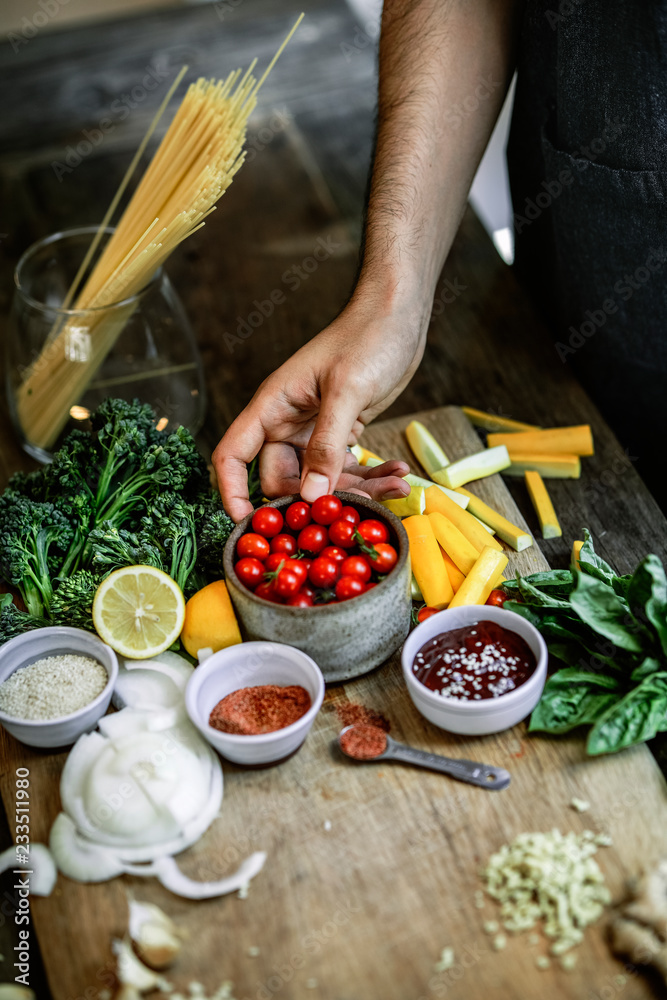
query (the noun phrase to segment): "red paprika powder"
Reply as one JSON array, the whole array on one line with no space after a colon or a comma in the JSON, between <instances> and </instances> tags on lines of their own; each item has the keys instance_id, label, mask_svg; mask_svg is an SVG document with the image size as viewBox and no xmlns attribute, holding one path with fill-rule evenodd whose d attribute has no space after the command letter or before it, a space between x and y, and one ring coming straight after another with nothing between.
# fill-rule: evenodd
<instances>
[{"instance_id":1,"label":"red paprika powder","mask_svg":"<svg viewBox=\"0 0 667 1000\"><path fill-rule=\"evenodd\" d=\"M305 714L311 706L311 699L307 690L301 686L260 685L236 690L219 701L210 713L209 724L214 728L224 732L245 735L255 735L277 731L295 722Z\"/></svg>"},{"instance_id":2,"label":"red paprika powder","mask_svg":"<svg viewBox=\"0 0 667 1000\"><path fill-rule=\"evenodd\" d=\"M357 759L372 759L383 753L387 747L387 735L384 730L376 726L368 724L358 724L343 732L340 737L340 744L345 753Z\"/></svg>"}]
</instances>

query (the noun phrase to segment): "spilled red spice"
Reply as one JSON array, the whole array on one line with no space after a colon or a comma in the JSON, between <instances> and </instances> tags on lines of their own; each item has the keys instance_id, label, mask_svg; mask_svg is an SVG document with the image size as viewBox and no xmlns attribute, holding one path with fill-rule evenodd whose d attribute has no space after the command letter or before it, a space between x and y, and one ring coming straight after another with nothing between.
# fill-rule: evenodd
<instances>
[{"instance_id":1,"label":"spilled red spice","mask_svg":"<svg viewBox=\"0 0 667 1000\"><path fill-rule=\"evenodd\" d=\"M377 757L385 751L387 746L387 738L386 731L374 725L366 724L359 724L342 733L340 737L340 744L345 753L358 759L371 759Z\"/></svg>"},{"instance_id":2,"label":"spilled red spice","mask_svg":"<svg viewBox=\"0 0 667 1000\"><path fill-rule=\"evenodd\" d=\"M377 727L386 733L390 732L391 726L390 722L380 713L376 711L359 704L346 702L335 706L336 713L343 726L358 725L365 725Z\"/></svg>"},{"instance_id":3,"label":"spilled red spice","mask_svg":"<svg viewBox=\"0 0 667 1000\"><path fill-rule=\"evenodd\" d=\"M305 714L311 706L311 699L307 690L301 686L260 685L238 689L219 701L210 713L209 724L214 728L224 732L243 735L255 735L277 731L295 722Z\"/></svg>"}]
</instances>

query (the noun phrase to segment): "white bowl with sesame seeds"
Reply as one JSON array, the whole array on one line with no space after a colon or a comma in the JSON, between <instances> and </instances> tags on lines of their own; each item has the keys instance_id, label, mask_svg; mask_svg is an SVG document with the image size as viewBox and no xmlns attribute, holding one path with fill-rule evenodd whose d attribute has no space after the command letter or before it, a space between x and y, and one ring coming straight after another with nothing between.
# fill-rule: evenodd
<instances>
[{"instance_id":1,"label":"white bowl with sesame seeds","mask_svg":"<svg viewBox=\"0 0 667 1000\"><path fill-rule=\"evenodd\" d=\"M50 626L21 634L0 647L0 690L2 697L0 724L15 738L26 745L41 748L59 748L71 745L84 733L92 730L108 708L118 673L118 664L115 652L95 635L85 630L63 626ZM23 675L17 672L29 667L34 669ZM3 690L4 683L10 681L11 685Z\"/></svg>"},{"instance_id":2,"label":"white bowl with sesame seeds","mask_svg":"<svg viewBox=\"0 0 667 1000\"><path fill-rule=\"evenodd\" d=\"M546 679L548 652L543 638L532 624L517 614L499 607L473 605L444 610L428 618L410 633L401 653L403 673L410 697L418 711L439 728L462 735L485 735L509 729L525 718L535 707L541 696ZM481 622L496 623L523 639L535 657L536 667L529 677L513 689L494 697L480 697L476 700L450 696L432 690L415 676L414 667L417 656L424 646L438 637L453 630L475 625Z\"/></svg>"}]
</instances>

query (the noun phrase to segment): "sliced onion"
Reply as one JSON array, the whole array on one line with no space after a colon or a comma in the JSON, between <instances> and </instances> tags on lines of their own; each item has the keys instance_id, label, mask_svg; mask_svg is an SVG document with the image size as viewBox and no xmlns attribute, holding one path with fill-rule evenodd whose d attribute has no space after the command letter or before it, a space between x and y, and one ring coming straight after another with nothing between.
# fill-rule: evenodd
<instances>
[{"instance_id":1,"label":"sliced onion","mask_svg":"<svg viewBox=\"0 0 667 1000\"><path fill-rule=\"evenodd\" d=\"M174 858L167 856L156 859L151 866L151 874L155 875L163 886L175 894L185 898L196 899L212 898L238 891L260 872L264 865L267 856L265 852L255 852L246 859L235 873L220 880L204 882L191 879L182 872ZM133 874L141 874L141 868L127 865L126 872Z\"/></svg>"},{"instance_id":2,"label":"sliced onion","mask_svg":"<svg viewBox=\"0 0 667 1000\"><path fill-rule=\"evenodd\" d=\"M0 854L0 873L12 868L28 872L29 878L30 892L37 896L49 896L54 888L57 877L57 869L52 855L46 845L39 843L30 843L29 855L25 862L18 862L16 847L12 846Z\"/></svg>"},{"instance_id":3,"label":"sliced onion","mask_svg":"<svg viewBox=\"0 0 667 1000\"><path fill-rule=\"evenodd\" d=\"M71 879L82 882L103 882L123 873L123 865L111 849L91 842L79 834L73 821L64 813L60 813L53 824L50 833L50 849L57 865L61 872Z\"/></svg>"}]
</instances>

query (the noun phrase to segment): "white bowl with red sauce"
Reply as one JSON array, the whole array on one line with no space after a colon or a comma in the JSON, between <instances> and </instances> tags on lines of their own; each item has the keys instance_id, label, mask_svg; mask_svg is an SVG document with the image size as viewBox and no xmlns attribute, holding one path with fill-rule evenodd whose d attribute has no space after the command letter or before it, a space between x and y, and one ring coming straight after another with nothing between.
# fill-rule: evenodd
<instances>
[{"instance_id":1,"label":"white bowl with red sauce","mask_svg":"<svg viewBox=\"0 0 667 1000\"><path fill-rule=\"evenodd\" d=\"M185 697L186 708L190 719L207 741L225 758L234 763L249 766L258 766L278 763L298 750L308 734L322 703L325 691L324 678L317 664L304 652L286 644L260 641L233 645L214 653L195 669L187 685ZM222 699L236 691L266 685L277 685L284 687L295 685L303 687L310 697L310 706L304 714L294 722L274 731L255 734L245 734L222 731L209 724L210 713Z\"/></svg>"},{"instance_id":2,"label":"white bowl with red sauce","mask_svg":"<svg viewBox=\"0 0 667 1000\"><path fill-rule=\"evenodd\" d=\"M410 697L418 711L435 725L444 730L463 735L485 735L509 729L527 717L540 699L546 679L548 652L543 638L531 623L513 612L494 606L471 605L445 610L431 616L413 630L403 646L402 655L403 673ZM469 681L461 680L462 690L469 696L465 699L433 690L416 677L414 665L421 650L442 635L464 628L488 622L500 626L523 640L535 659L535 667L527 678L510 690L489 697L483 694L484 685L498 689L498 670L491 666L486 675L462 674L475 679ZM482 686L472 688L479 679ZM459 673L468 668L460 667Z\"/></svg>"}]
</instances>

